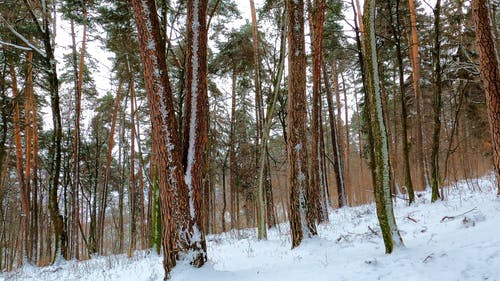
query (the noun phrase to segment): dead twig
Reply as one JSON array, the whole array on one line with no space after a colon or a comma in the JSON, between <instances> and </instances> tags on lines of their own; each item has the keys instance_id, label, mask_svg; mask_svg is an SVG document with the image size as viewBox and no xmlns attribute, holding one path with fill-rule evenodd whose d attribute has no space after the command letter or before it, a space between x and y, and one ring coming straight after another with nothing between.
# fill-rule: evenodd
<instances>
[{"instance_id":1,"label":"dead twig","mask_svg":"<svg viewBox=\"0 0 500 281\"><path fill-rule=\"evenodd\" d=\"M415 219L411 217L409 216L411 215L408 215L404 218L407 219L415 223L417 223L419 222Z\"/></svg>"},{"instance_id":2,"label":"dead twig","mask_svg":"<svg viewBox=\"0 0 500 281\"><path fill-rule=\"evenodd\" d=\"M377 236L378 236L378 233L368 225L368 228L372 233L373 234Z\"/></svg>"},{"instance_id":3,"label":"dead twig","mask_svg":"<svg viewBox=\"0 0 500 281\"><path fill-rule=\"evenodd\" d=\"M425 263L432 259L433 257L433 253L430 254L421 262Z\"/></svg>"},{"instance_id":4,"label":"dead twig","mask_svg":"<svg viewBox=\"0 0 500 281\"><path fill-rule=\"evenodd\" d=\"M477 207L474 207L474 208L466 212L453 216L447 216L443 217L440 221L441 223L447 221L456 219L458 217L462 216L466 214L474 211L477 210Z\"/></svg>"}]
</instances>

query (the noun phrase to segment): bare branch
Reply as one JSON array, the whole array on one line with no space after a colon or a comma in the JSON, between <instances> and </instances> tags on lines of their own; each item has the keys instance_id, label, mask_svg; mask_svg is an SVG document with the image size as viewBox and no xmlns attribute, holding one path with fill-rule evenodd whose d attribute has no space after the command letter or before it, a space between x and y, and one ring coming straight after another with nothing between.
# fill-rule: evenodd
<instances>
[{"instance_id":1,"label":"bare branch","mask_svg":"<svg viewBox=\"0 0 500 281\"><path fill-rule=\"evenodd\" d=\"M462 216L466 214L477 210L477 207L474 207L474 208L466 212L453 216L446 216L442 218L440 222L443 222L456 219L457 217Z\"/></svg>"}]
</instances>

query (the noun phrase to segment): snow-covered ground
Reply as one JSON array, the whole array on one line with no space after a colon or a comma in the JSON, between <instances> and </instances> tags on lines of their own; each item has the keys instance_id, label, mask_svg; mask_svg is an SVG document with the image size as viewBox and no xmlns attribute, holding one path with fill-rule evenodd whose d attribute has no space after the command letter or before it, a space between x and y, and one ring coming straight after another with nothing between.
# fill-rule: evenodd
<instances>
[{"instance_id":1,"label":"snow-covered ground","mask_svg":"<svg viewBox=\"0 0 500 281\"><path fill-rule=\"evenodd\" d=\"M281 224L280 228L269 231L269 241L256 241L254 231L249 230L240 232L240 239L236 239L236 233L208 236L209 261L203 268L195 269L186 264L178 264L171 274L171 280L178 281L204 280L209 281L262 280L310 280L314 281L331 280L477 280L500 280L500 201L496 196L494 178L490 175L480 179L460 182L445 191L447 199L431 205L429 192L421 193L416 204L408 208L403 200L398 200L395 207L397 222L406 246L389 255L385 254L373 204L358 207L333 210L330 215L330 223L318 226L319 236L312 239L306 239L298 248L291 250L287 224ZM134 280L163 280L162 258L158 255L139 251L133 258L129 259L124 256L101 257L82 262L70 261L44 268L26 267L14 272L0 274L0 280Z\"/></svg>"}]
</instances>

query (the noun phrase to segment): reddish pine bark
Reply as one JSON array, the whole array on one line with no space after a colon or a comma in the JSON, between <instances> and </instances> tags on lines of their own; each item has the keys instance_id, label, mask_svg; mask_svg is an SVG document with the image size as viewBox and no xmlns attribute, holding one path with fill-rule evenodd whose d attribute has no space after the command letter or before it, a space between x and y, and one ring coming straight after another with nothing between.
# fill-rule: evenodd
<instances>
[{"instance_id":1,"label":"reddish pine bark","mask_svg":"<svg viewBox=\"0 0 500 281\"><path fill-rule=\"evenodd\" d=\"M416 113L416 126L417 134L416 138L417 144L417 149L416 153L418 164L417 163L418 173L418 178L422 187L425 187L426 182L425 177L425 165L422 129L421 99L420 86L420 67L419 54L418 50L419 46L417 31L416 26L416 12L415 7L414 0L409 0L410 19L411 33L411 42L408 37L409 45L409 51L410 61L413 69L412 73L413 85L415 95Z\"/></svg>"},{"instance_id":2,"label":"reddish pine bark","mask_svg":"<svg viewBox=\"0 0 500 281\"><path fill-rule=\"evenodd\" d=\"M165 55L165 42L161 35L155 0L132 0L135 21L137 25L141 57L152 123L153 139L153 151L158 157L158 182L160 191L163 231L164 267L167 275L176 262L178 251L183 251L194 266L201 266L206 260L206 250L201 210L202 198L202 183L204 167L204 152L207 139L207 91L206 70L207 37L206 22L207 0L191 0L187 2L188 11L187 22L186 85L187 92L186 97L185 130L187 130L184 146L184 155L181 155L182 145L177 135L178 129L174 112L173 99L168 76Z\"/></svg>"},{"instance_id":3,"label":"reddish pine bark","mask_svg":"<svg viewBox=\"0 0 500 281\"><path fill-rule=\"evenodd\" d=\"M22 133L20 121L21 111L21 98L18 91L16 71L12 60L9 64L12 83L12 89L14 100L14 107L13 118L12 120L14 124L14 137L16 161L16 169L21 195L21 207L22 211L21 220L21 252L19 256L19 261L24 262L29 255L29 251L31 247L29 238L30 236L29 230L30 216L30 192L26 184L25 177L22 137Z\"/></svg>"},{"instance_id":4,"label":"reddish pine bark","mask_svg":"<svg viewBox=\"0 0 500 281\"><path fill-rule=\"evenodd\" d=\"M472 10L474 23L476 30L476 39L479 53L481 74L488 108L488 114L491 132L494 166L496 172L498 195L500 195L500 71L498 51L497 46L495 46L495 37L491 29L492 27L487 0L472 0Z\"/></svg>"},{"instance_id":5,"label":"reddish pine bark","mask_svg":"<svg viewBox=\"0 0 500 281\"><path fill-rule=\"evenodd\" d=\"M202 221L202 213L203 175L205 171L205 150L208 138L207 115L208 111L207 82L207 30L206 21L208 0L187 0L187 41L185 71L185 84L186 90L184 126L184 151L183 159L189 208L188 243L188 247L193 255L189 257L192 264L198 267L202 266L206 261L206 245Z\"/></svg>"},{"instance_id":6,"label":"reddish pine bark","mask_svg":"<svg viewBox=\"0 0 500 281\"><path fill-rule=\"evenodd\" d=\"M307 220L308 203L307 199L307 186L309 182L308 167L307 142L306 133L307 108L306 95L306 62L304 36L304 2L301 0L287 0L288 16L287 14L288 28L288 51L289 55L288 60L288 135L287 139L288 167L288 180L290 191L290 228L292 236L292 249L300 244L304 235L309 236L316 234L315 223Z\"/></svg>"},{"instance_id":7,"label":"reddish pine bark","mask_svg":"<svg viewBox=\"0 0 500 281\"><path fill-rule=\"evenodd\" d=\"M141 58L143 65L143 71L152 125L153 152L158 155L158 181L160 192L163 232L163 239L162 243L164 255L163 265L167 276L176 263L177 251L176 239L177 235L175 221L182 222L186 221L177 210L187 208L180 206L184 202L178 199L178 190L185 190L184 185L183 171L180 159L180 148L177 133L177 124L174 116L172 95L167 70L165 55L165 45L161 37L159 21L156 15L156 5L154 0L132 0L135 21L137 26ZM175 207L174 202L179 205Z\"/></svg>"}]
</instances>

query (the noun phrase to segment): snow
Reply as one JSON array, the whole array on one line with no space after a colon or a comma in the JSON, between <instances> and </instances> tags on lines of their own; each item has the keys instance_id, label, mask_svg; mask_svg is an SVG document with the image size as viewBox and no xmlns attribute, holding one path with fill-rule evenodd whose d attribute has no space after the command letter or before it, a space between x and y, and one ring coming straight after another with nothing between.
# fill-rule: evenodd
<instances>
[{"instance_id":1,"label":"snow","mask_svg":"<svg viewBox=\"0 0 500 281\"><path fill-rule=\"evenodd\" d=\"M500 200L496 197L495 177L491 174L479 179L460 182L445 190L446 200L430 204L430 191L418 193L416 205L408 207L403 199L395 201L395 215L406 246L389 255L384 254L384 247L376 218L376 210L374 204L330 210L330 223L318 226L319 236L304 240L300 246L292 250L287 222L268 232L268 240L257 241L255 228L240 231L240 239L235 231L207 237L209 261L203 268L195 269L183 260L171 272L171 281L203 280L207 281L258 280L313 280L317 281L338 280L483 280L500 280ZM124 255L101 257L81 262L74 261L62 262L56 265L42 268L27 266L14 272L0 274L0 280L135 280L163 280L162 257L153 253L139 251L130 259Z\"/></svg>"},{"instance_id":2,"label":"snow","mask_svg":"<svg viewBox=\"0 0 500 281\"><path fill-rule=\"evenodd\" d=\"M192 4L193 6L193 20L191 28L193 33L191 70L192 68L191 91L191 107L190 112L189 135L188 158L185 179L189 193L189 198L190 216L192 220L195 220L194 194L193 195L194 189L192 181L192 172L195 159L195 144L197 130L196 125L197 125L198 93L199 87L198 83L199 61L198 55L199 43L199 28L200 24L199 17L199 0L194 0ZM201 235L193 235L193 241L201 241ZM197 228L196 223L194 227ZM196 228L196 232L198 232Z\"/></svg>"},{"instance_id":3,"label":"snow","mask_svg":"<svg viewBox=\"0 0 500 281\"><path fill-rule=\"evenodd\" d=\"M391 197L389 173L389 162L388 143L384 118L382 105L379 72L376 62L378 62L376 48L375 21L375 0L370 0L369 7L369 34L371 54L371 59L372 75L374 91L375 109L376 117L379 127L381 139L381 149L383 164L382 176L383 184L383 195L386 199ZM403 246L400 236L397 230L397 225L393 218L394 218L392 203L390 200L386 200L385 210L390 231L392 232L391 237L395 247L399 247Z\"/></svg>"},{"instance_id":4,"label":"snow","mask_svg":"<svg viewBox=\"0 0 500 281\"><path fill-rule=\"evenodd\" d=\"M298 156L296 168L297 172L298 192L299 206L299 211L302 231L305 237L310 237L312 235L308 228L306 219L307 211L307 206L305 198L305 188L304 183L305 185L306 176L303 172L302 164L302 160ZM297 143L294 147L295 153L300 153L302 149L302 143Z\"/></svg>"},{"instance_id":5,"label":"snow","mask_svg":"<svg viewBox=\"0 0 500 281\"><path fill-rule=\"evenodd\" d=\"M144 13L144 19L147 31L143 36L147 37L147 49L149 52L148 56L150 56L153 61L153 71L155 79L154 80L155 94L159 96L159 110L164 124L163 128L166 138L165 147L166 145L167 161L169 164L169 182L175 185L176 183L176 179L174 175L176 168L176 166L172 164L173 158L173 151L175 147L170 133L172 128L169 128L169 109L168 109L163 96L165 92L162 82L162 73L159 66L158 57L152 54L156 49L156 42L153 37L153 24L151 20L149 7L147 0L142 0L141 3Z\"/></svg>"}]
</instances>

